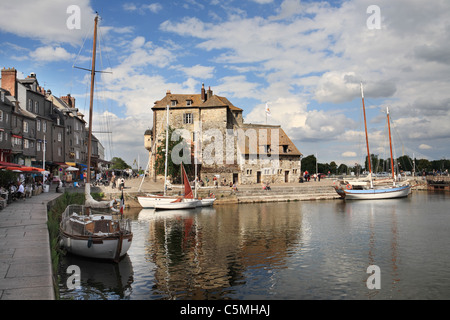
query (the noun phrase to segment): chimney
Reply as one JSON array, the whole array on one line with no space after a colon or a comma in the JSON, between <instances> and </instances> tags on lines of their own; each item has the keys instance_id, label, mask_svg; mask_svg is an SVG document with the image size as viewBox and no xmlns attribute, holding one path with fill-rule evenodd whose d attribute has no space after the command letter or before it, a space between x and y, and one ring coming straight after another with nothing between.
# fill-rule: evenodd
<instances>
[{"instance_id":1,"label":"chimney","mask_svg":"<svg viewBox=\"0 0 450 320\"><path fill-rule=\"evenodd\" d=\"M206 101L206 97L205 92L204 83L202 83L201 96L202 101L204 102Z\"/></svg>"},{"instance_id":2,"label":"chimney","mask_svg":"<svg viewBox=\"0 0 450 320\"><path fill-rule=\"evenodd\" d=\"M207 99L211 98L213 94L213 93L210 87L209 88L207 92Z\"/></svg>"},{"instance_id":3,"label":"chimney","mask_svg":"<svg viewBox=\"0 0 450 320\"><path fill-rule=\"evenodd\" d=\"M68 96L62 96L61 99L71 108L75 108L75 99L73 96L72 98L70 94L66 95Z\"/></svg>"},{"instance_id":4,"label":"chimney","mask_svg":"<svg viewBox=\"0 0 450 320\"><path fill-rule=\"evenodd\" d=\"M14 68L3 68L1 71L1 88L10 92L11 96L17 98L17 70Z\"/></svg>"}]
</instances>

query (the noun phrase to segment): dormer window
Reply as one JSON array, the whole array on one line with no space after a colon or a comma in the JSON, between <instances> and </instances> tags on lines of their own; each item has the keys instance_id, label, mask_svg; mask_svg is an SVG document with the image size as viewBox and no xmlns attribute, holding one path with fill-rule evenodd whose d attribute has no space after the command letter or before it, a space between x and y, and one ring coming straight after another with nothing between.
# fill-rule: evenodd
<instances>
[{"instance_id":1,"label":"dormer window","mask_svg":"<svg viewBox=\"0 0 450 320\"><path fill-rule=\"evenodd\" d=\"M186 103L187 106L192 106L192 102L194 101L191 100L187 100Z\"/></svg>"},{"instance_id":2,"label":"dormer window","mask_svg":"<svg viewBox=\"0 0 450 320\"><path fill-rule=\"evenodd\" d=\"M176 100L172 100L171 102L171 106L173 107L177 105L177 101Z\"/></svg>"}]
</instances>

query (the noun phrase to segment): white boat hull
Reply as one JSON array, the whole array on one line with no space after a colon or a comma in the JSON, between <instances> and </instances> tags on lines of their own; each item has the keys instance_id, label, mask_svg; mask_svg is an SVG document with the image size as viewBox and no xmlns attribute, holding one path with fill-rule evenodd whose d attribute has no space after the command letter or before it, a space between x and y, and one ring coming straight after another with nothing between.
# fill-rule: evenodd
<instances>
[{"instance_id":1,"label":"white boat hull","mask_svg":"<svg viewBox=\"0 0 450 320\"><path fill-rule=\"evenodd\" d=\"M201 201L201 205L199 206L204 207L212 206L214 202L217 199L213 198L207 198L199 200Z\"/></svg>"},{"instance_id":2,"label":"white boat hull","mask_svg":"<svg viewBox=\"0 0 450 320\"><path fill-rule=\"evenodd\" d=\"M73 237L64 233L62 235L62 245L69 253L89 258L103 259L112 260L116 259L116 253L119 241L119 237L106 237L102 238L96 237L90 239L86 237L81 238L79 237ZM119 257L123 257L127 252L131 246L132 240L132 236L124 236L122 239L122 245Z\"/></svg>"},{"instance_id":3,"label":"white boat hull","mask_svg":"<svg viewBox=\"0 0 450 320\"><path fill-rule=\"evenodd\" d=\"M171 196L164 196L152 195L149 195L145 196L139 196L138 199L139 204L144 208L155 208L156 203L157 204L164 203L169 203L177 199L177 197Z\"/></svg>"},{"instance_id":4,"label":"white boat hull","mask_svg":"<svg viewBox=\"0 0 450 320\"><path fill-rule=\"evenodd\" d=\"M184 209L190 209L195 208L201 205L201 201L200 200L190 199L182 199L184 200L178 202L160 203L156 204L155 207L156 210L165 210Z\"/></svg>"},{"instance_id":5,"label":"white boat hull","mask_svg":"<svg viewBox=\"0 0 450 320\"><path fill-rule=\"evenodd\" d=\"M410 186L401 186L403 187L381 188L377 189L357 190L340 190L338 193L346 199L353 200L364 200L385 199L389 199L406 197L409 195L411 188Z\"/></svg>"}]
</instances>

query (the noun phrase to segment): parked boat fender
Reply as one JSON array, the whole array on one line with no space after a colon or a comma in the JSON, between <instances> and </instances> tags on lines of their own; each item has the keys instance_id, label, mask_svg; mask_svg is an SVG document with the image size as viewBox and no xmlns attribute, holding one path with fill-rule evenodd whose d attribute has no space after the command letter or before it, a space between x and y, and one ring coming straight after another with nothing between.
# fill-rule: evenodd
<instances>
[{"instance_id":1,"label":"parked boat fender","mask_svg":"<svg viewBox=\"0 0 450 320\"><path fill-rule=\"evenodd\" d=\"M352 185L351 184L347 184L346 188L349 190L353 189L352 188Z\"/></svg>"}]
</instances>

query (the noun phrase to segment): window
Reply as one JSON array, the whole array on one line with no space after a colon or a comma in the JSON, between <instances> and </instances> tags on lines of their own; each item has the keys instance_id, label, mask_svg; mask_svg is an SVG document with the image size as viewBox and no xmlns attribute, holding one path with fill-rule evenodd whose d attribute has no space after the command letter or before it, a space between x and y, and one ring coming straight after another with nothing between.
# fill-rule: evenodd
<instances>
[{"instance_id":1,"label":"window","mask_svg":"<svg viewBox=\"0 0 450 320\"><path fill-rule=\"evenodd\" d=\"M193 114L191 113L184 113L183 116L183 123L186 124L192 124L193 122Z\"/></svg>"},{"instance_id":2,"label":"window","mask_svg":"<svg viewBox=\"0 0 450 320\"><path fill-rule=\"evenodd\" d=\"M39 102L37 101L35 101L34 108L34 113L37 113L35 114L39 113Z\"/></svg>"},{"instance_id":3,"label":"window","mask_svg":"<svg viewBox=\"0 0 450 320\"><path fill-rule=\"evenodd\" d=\"M171 106L176 106L177 105L177 101L176 100L172 100L171 102Z\"/></svg>"},{"instance_id":4,"label":"window","mask_svg":"<svg viewBox=\"0 0 450 320\"><path fill-rule=\"evenodd\" d=\"M37 151L41 151L41 144L39 141L36 146Z\"/></svg>"},{"instance_id":5,"label":"window","mask_svg":"<svg viewBox=\"0 0 450 320\"><path fill-rule=\"evenodd\" d=\"M46 120L45 122L44 120L42 124L43 126L42 131L45 132L46 132L47 126Z\"/></svg>"},{"instance_id":6,"label":"window","mask_svg":"<svg viewBox=\"0 0 450 320\"><path fill-rule=\"evenodd\" d=\"M23 131L24 133L28 133L28 123L29 122L25 121L23 123Z\"/></svg>"},{"instance_id":7,"label":"window","mask_svg":"<svg viewBox=\"0 0 450 320\"><path fill-rule=\"evenodd\" d=\"M5 92L1 91L1 101L4 102L5 100Z\"/></svg>"},{"instance_id":8,"label":"window","mask_svg":"<svg viewBox=\"0 0 450 320\"><path fill-rule=\"evenodd\" d=\"M191 106L192 104L192 100L187 100L186 103L187 106Z\"/></svg>"},{"instance_id":9,"label":"window","mask_svg":"<svg viewBox=\"0 0 450 320\"><path fill-rule=\"evenodd\" d=\"M3 132L0 131L0 141L3 141Z\"/></svg>"},{"instance_id":10,"label":"window","mask_svg":"<svg viewBox=\"0 0 450 320\"><path fill-rule=\"evenodd\" d=\"M62 137L61 133L58 133L58 142L61 142L62 141Z\"/></svg>"},{"instance_id":11,"label":"window","mask_svg":"<svg viewBox=\"0 0 450 320\"><path fill-rule=\"evenodd\" d=\"M27 109L28 111L32 111L33 109L33 103L32 99L29 99L28 101L28 105Z\"/></svg>"},{"instance_id":12,"label":"window","mask_svg":"<svg viewBox=\"0 0 450 320\"><path fill-rule=\"evenodd\" d=\"M76 159L79 159L79 152L80 151L76 150Z\"/></svg>"},{"instance_id":13,"label":"window","mask_svg":"<svg viewBox=\"0 0 450 320\"><path fill-rule=\"evenodd\" d=\"M3 112L4 111L0 110L0 121L3 121Z\"/></svg>"},{"instance_id":14,"label":"window","mask_svg":"<svg viewBox=\"0 0 450 320\"><path fill-rule=\"evenodd\" d=\"M41 121L39 120L38 119L36 123L37 131L40 131L41 129Z\"/></svg>"},{"instance_id":15,"label":"window","mask_svg":"<svg viewBox=\"0 0 450 320\"><path fill-rule=\"evenodd\" d=\"M57 125L58 125L62 124L60 123L60 119L58 116L56 120L57 120Z\"/></svg>"},{"instance_id":16,"label":"window","mask_svg":"<svg viewBox=\"0 0 450 320\"><path fill-rule=\"evenodd\" d=\"M58 156L62 156L62 148L60 147L58 147Z\"/></svg>"}]
</instances>

